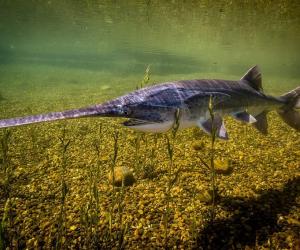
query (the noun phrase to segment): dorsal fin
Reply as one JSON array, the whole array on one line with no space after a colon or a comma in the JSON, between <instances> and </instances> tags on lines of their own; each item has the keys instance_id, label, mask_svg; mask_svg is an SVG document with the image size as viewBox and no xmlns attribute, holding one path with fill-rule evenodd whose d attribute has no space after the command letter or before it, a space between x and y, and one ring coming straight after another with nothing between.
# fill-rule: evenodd
<instances>
[{"instance_id":1,"label":"dorsal fin","mask_svg":"<svg viewBox=\"0 0 300 250\"><path fill-rule=\"evenodd\" d=\"M258 91L263 91L262 84L262 78L260 70L258 66L256 65L248 70L247 73L240 79L246 81L251 87Z\"/></svg>"}]
</instances>

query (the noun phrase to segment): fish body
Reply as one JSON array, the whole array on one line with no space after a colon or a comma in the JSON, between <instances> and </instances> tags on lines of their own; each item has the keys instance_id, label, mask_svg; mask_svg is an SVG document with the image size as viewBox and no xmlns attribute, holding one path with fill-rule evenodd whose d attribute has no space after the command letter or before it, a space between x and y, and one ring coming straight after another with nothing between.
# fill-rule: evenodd
<instances>
[{"instance_id":1,"label":"fish body","mask_svg":"<svg viewBox=\"0 0 300 250\"><path fill-rule=\"evenodd\" d=\"M227 140L228 136L223 120L224 116L229 115L238 120L248 123L253 123L258 130L265 134L267 133L267 126L266 113L270 110L276 109L285 122L295 129L300 130L300 116L298 110L300 107L300 87L280 97L272 97L263 93L261 80L261 73L256 65L248 71L241 79L236 81L207 79L197 80L186 80L162 83L134 91L130 93L104 103L84 108L25 117L0 120L0 127L8 127L34 123L39 122L82 117L117 117L130 118L122 124L128 127L147 132L164 132L173 127L177 121L180 129L196 126L202 128L205 132L210 133L215 129L217 137ZM214 114L212 118L209 108L209 103L211 103Z\"/></svg>"},{"instance_id":2,"label":"fish body","mask_svg":"<svg viewBox=\"0 0 300 250\"><path fill-rule=\"evenodd\" d=\"M180 111L179 124L180 129L196 126L206 121L210 118L209 105L210 98L212 98L214 114L223 118L226 114L234 116L246 110L251 110L252 114L256 115L262 111L268 109L272 109L284 105L284 101L278 98L274 98L266 95L254 89L242 80L238 81L214 80L188 80L166 83L134 92L117 100L121 106L128 108L127 117L134 119L124 123L126 125L138 129L151 132L164 132L171 128L174 123L176 109ZM254 116L250 122L255 122Z\"/></svg>"}]
</instances>

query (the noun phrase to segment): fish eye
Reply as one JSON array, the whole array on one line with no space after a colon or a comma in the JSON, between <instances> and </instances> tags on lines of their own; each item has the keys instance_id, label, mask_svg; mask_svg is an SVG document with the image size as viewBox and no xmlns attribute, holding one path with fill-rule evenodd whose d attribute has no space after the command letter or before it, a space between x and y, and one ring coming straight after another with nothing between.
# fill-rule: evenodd
<instances>
[{"instance_id":1,"label":"fish eye","mask_svg":"<svg viewBox=\"0 0 300 250\"><path fill-rule=\"evenodd\" d=\"M124 107L123 112L124 115L128 115L132 112L131 111L128 107Z\"/></svg>"}]
</instances>

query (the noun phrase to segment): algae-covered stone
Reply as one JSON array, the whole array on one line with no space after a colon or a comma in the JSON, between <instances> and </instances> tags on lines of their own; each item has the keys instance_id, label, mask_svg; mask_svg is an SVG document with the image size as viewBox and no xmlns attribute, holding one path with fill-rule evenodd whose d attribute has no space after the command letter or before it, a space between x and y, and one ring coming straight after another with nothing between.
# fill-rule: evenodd
<instances>
[{"instance_id":1,"label":"algae-covered stone","mask_svg":"<svg viewBox=\"0 0 300 250\"><path fill-rule=\"evenodd\" d=\"M201 202L206 203L211 203L213 199L212 192L211 192L208 190L203 190L198 196L198 198Z\"/></svg>"},{"instance_id":2,"label":"algae-covered stone","mask_svg":"<svg viewBox=\"0 0 300 250\"><path fill-rule=\"evenodd\" d=\"M218 159L214 160L215 173L216 172L218 174L222 174L227 175L231 173L233 169L232 168L228 160L227 159L223 160L219 159Z\"/></svg>"},{"instance_id":3,"label":"algae-covered stone","mask_svg":"<svg viewBox=\"0 0 300 250\"><path fill-rule=\"evenodd\" d=\"M192 148L197 151L199 151L205 149L205 143L202 141L197 141L192 144Z\"/></svg>"},{"instance_id":4,"label":"algae-covered stone","mask_svg":"<svg viewBox=\"0 0 300 250\"><path fill-rule=\"evenodd\" d=\"M131 170L126 167L122 166L124 167L118 167L114 168L114 181L112 175L110 172L108 178L110 183L115 186L120 187L122 186L122 182L124 182L124 186L132 186L135 181L135 179Z\"/></svg>"}]
</instances>

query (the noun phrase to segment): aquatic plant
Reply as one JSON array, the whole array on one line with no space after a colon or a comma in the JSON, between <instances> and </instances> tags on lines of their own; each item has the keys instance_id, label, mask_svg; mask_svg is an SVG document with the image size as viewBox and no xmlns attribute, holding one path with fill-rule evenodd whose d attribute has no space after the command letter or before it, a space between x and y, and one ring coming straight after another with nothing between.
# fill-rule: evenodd
<instances>
[{"instance_id":1,"label":"aquatic plant","mask_svg":"<svg viewBox=\"0 0 300 250\"><path fill-rule=\"evenodd\" d=\"M92 147L94 150L96 154L96 168L94 169L93 178L94 176L93 181L96 183L102 177L103 179L103 168L101 171L102 163L103 163L101 157L102 156L101 147L103 147L103 137L106 131L103 132L103 126L102 122L101 122L98 127L98 131L96 131L96 135L92 142Z\"/></svg>"},{"instance_id":2,"label":"aquatic plant","mask_svg":"<svg viewBox=\"0 0 300 250\"><path fill-rule=\"evenodd\" d=\"M0 163L3 172L4 178L3 189L5 198L7 199L9 198L10 186L11 180L13 173L13 166L12 166L9 154L9 146L11 138L12 135L10 130L4 130L3 135L0 142L1 142L2 160L1 165Z\"/></svg>"},{"instance_id":3,"label":"aquatic plant","mask_svg":"<svg viewBox=\"0 0 300 250\"><path fill-rule=\"evenodd\" d=\"M208 157L209 159L207 164L207 162L203 156L198 153L198 159L199 159L201 163L201 167L204 167L206 171L207 170L210 177L210 186L209 190L203 190L203 192L201 198L204 202L210 203L211 205L209 213L210 213L209 217L210 223L214 223L213 222L215 218L215 210L217 191L218 189L216 185L216 170L215 166L216 162L220 165L220 160L217 161L215 158L216 154L215 145L216 138L217 128L214 122L215 117L214 108L213 98L214 97L210 96L208 104L208 109L210 117L211 122L210 135L210 145ZM199 143L193 145L193 148L197 151L203 151L205 147L202 141L199 145Z\"/></svg>"},{"instance_id":4,"label":"aquatic plant","mask_svg":"<svg viewBox=\"0 0 300 250\"><path fill-rule=\"evenodd\" d=\"M143 178L148 178L152 179L155 176L154 171L155 171L154 166L154 161L155 147L156 149L158 135L156 133L154 136L154 147L151 148L150 159L150 164L147 164L147 154L145 154L143 158L141 154L140 155L141 144L142 140L145 144L145 148L148 148L148 136L143 132L136 132L135 143L134 141L135 151L135 169L138 175L142 177ZM149 84L150 82L150 65L148 65L145 71L143 79L140 84L141 85L136 87L137 89L142 88Z\"/></svg>"},{"instance_id":5,"label":"aquatic plant","mask_svg":"<svg viewBox=\"0 0 300 250\"><path fill-rule=\"evenodd\" d=\"M170 138L167 134L165 136L167 144L167 150L169 161L168 169L167 176L168 174L168 179L166 188L165 193L165 208L164 212L163 219L165 234L165 243L164 241L165 248L168 248L168 234L170 211L171 213L170 203L172 202L171 198L171 190L177 179L180 171L178 170L176 171L174 175L174 158L173 160L174 152L174 147L176 143L176 136L180 123L180 109L176 109L175 113L174 114L174 122L171 129L171 141Z\"/></svg>"},{"instance_id":6,"label":"aquatic plant","mask_svg":"<svg viewBox=\"0 0 300 250\"><path fill-rule=\"evenodd\" d=\"M2 168L4 172L4 174L7 170L9 163L10 159L9 161L8 149L9 151L9 143L11 136L11 131L7 129L6 128L3 132L3 137L2 135L1 140L2 158Z\"/></svg>"},{"instance_id":7,"label":"aquatic plant","mask_svg":"<svg viewBox=\"0 0 300 250\"><path fill-rule=\"evenodd\" d=\"M128 226L127 223L124 223L123 216L123 212L125 204L124 205L124 200L126 189L125 184L126 178L123 172L121 174L121 186L116 188L116 165L119 152L119 148L120 134L121 134L116 128L113 132L113 153L111 157L110 170L110 183L112 187L112 192L110 193L111 201L109 205L109 210L107 214L106 219L108 222L109 228L109 232L110 242L114 242L115 240L117 249L123 249L124 247L125 241L124 241Z\"/></svg>"},{"instance_id":8,"label":"aquatic plant","mask_svg":"<svg viewBox=\"0 0 300 250\"><path fill-rule=\"evenodd\" d=\"M157 163L156 154L157 148L157 144L158 136L156 133L154 136L153 145L149 146L151 147L151 151L150 149L147 156L148 158L148 160L145 159L144 164L142 168L142 175L141 175L143 179L152 179L156 177L157 177L157 175L155 167Z\"/></svg>"},{"instance_id":9,"label":"aquatic plant","mask_svg":"<svg viewBox=\"0 0 300 250\"><path fill-rule=\"evenodd\" d=\"M160 136L156 134L152 135L148 135L142 132L135 132L135 134L134 138L132 142L132 146L134 147L134 170L136 174L139 178L146 179L152 179L156 177L157 175L155 168L155 166L157 162L156 156L157 146L158 145L157 141L159 137Z\"/></svg>"},{"instance_id":10,"label":"aquatic plant","mask_svg":"<svg viewBox=\"0 0 300 250\"><path fill-rule=\"evenodd\" d=\"M114 242L115 236L115 215L114 215L117 196L114 187L112 192L108 191L99 190L99 185L108 184L107 177L107 170L111 173L112 169L115 170L118 154L118 131L113 128L114 148L114 152L109 161L105 156L107 152L103 150L104 143L110 131L100 123L101 124L94 129L96 136L92 141L91 145L96 157L96 162L91 158L86 165L86 173L88 184L88 190L87 194L88 198L87 202L80 208L80 223L82 226L84 237L82 245L88 249L98 249L104 246L108 247ZM104 201L106 199L112 200L107 208L104 204L101 208L100 201L102 196Z\"/></svg>"},{"instance_id":11,"label":"aquatic plant","mask_svg":"<svg viewBox=\"0 0 300 250\"><path fill-rule=\"evenodd\" d=\"M150 65L148 65L145 71L143 79L140 84L140 86L137 86L136 89L142 88L146 86L148 83L149 85L150 79Z\"/></svg>"},{"instance_id":12,"label":"aquatic plant","mask_svg":"<svg viewBox=\"0 0 300 250\"><path fill-rule=\"evenodd\" d=\"M124 237L127 231L127 223L124 224L123 219L123 211L125 206L124 202L125 192L125 187L124 183L125 179L124 177L122 180L122 185L118 193L117 202L118 200L118 206L117 204L118 210L118 224L120 228L118 231L117 235L118 245L117 244L118 249L123 249L125 244Z\"/></svg>"},{"instance_id":13,"label":"aquatic plant","mask_svg":"<svg viewBox=\"0 0 300 250\"><path fill-rule=\"evenodd\" d=\"M8 232L7 228L8 228L11 221L10 211L11 201L10 203L10 198L7 198L5 204L3 213L2 218L0 224L0 249L7 249L8 246L9 248L10 242Z\"/></svg>"},{"instance_id":14,"label":"aquatic plant","mask_svg":"<svg viewBox=\"0 0 300 250\"><path fill-rule=\"evenodd\" d=\"M60 179L61 183L60 186L61 192L60 207L60 211L58 217L58 229L56 239L56 244L55 248L58 249L62 249L64 245L62 238L65 233L65 215L66 217L65 204L66 198L69 191L69 189L65 179L65 175L67 164L67 151L70 145L71 141L70 139L67 139L66 134L67 129L66 128L66 124L64 124L61 130L61 134L59 138L60 144L60 154L61 152L60 159Z\"/></svg>"},{"instance_id":15,"label":"aquatic plant","mask_svg":"<svg viewBox=\"0 0 300 250\"><path fill-rule=\"evenodd\" d=\"M92 145L95 151L97 160L95 172L94 176L96 176L96 179L99 179L101 172L100 174L101 160L101 154L100 141L98 138L93 140ZM101 135L101 132L98 134ZM95 181L95 179L92 180Z\"/></svg>"},{"instance_id":16,"label":"aquatic plant","mask_svg":"<svg viewBox=\"0 0 300 250\"><path fill-rule=\"evenodd\" d=\"M212 96L210 96L208 108L211 120L211 134L210 139L211 137L210 157L210 165L211 185L212 198L211 213L211 221L213 224L215 217L215 206L216 192L217 190L215 178L216 177L215 166L215 144L217 128L214 124L215 115L214 112L214 105Z\"/></svg>"},{"instance_id":17,"label":"aquatic plant","mask_svg":"<svg viewBox=\"0 0 300 250\"><path fill-rule=\"evenodd\" d=\"M88 202L81 209L80 217L80 221L83 226L85 230L85 246L89 248L96 249L100 247L100 243L99 234L100 234L98 225L100 220L99 213L100 215L100 194L97 186L98 176L97 170L95 171L93 170L98 169L98 166L94 167L93 167L92 163L88 168L88 180L89 184L88 191Z\"/></svg>"},{"instance_id":18,"label":"aquatic plant","mask_svg":"<svg viewBox=\"0 0 300 250\"><path fill-rule=\"evenodd\" d=\"M111 166L112 183L116 182L115 181L114 168L115 168L118 155L119 148L118 143L119 133L116 129L116 131L114 131L113 136L113 143L114 141L113 148L113 154L111 158L112 163ZM113 194L115 190L115 189L114 185L112 185L113 189Z\"/></svg>"},{"instance_id":19,"label":"aquatic plant","mask_svg":"<svg viewBox=\"0 0 300 250\"><path fill-rule=\"evenodd\" d=\"M142 164L140 152L141 144L141 139L143 135L143 133L139 132L137 132L135 138L134 137L135 157L134 155L135 163L134 162L135 171L139 174L140 174L142 170Z\"/></svg>"},{"instance_id":20,"label":"aquatic plant","mask_svg":"<svg viewBox=\"0 0 300 250\"><path fill-rule=\"evenodd\" d=\"M192 248L195 241L197 237L197 217L196 215L197 213L194 208L192 212L192 222L190 226L191 238L191 242L190 247ZM192 195L191 197L192 207L195 208L196 190L196 189L192 189Z\"/></svg>"},{"instance_id":21,"label":"aquatic plant","mask_svg":"<svg viewBox=\"0 0 300 250\"><path fill-rule=\"evenodd\" d=\"M118 132L116 129L113 134L113 140L114 144L113 145L113 154L111 157L110 173L112 177L112 183L115 183L115 178L114 171L118 154L119 147L118 146ZM114 210L116 198L115 186L113 184L112 186L112 203L111 203L107 218L109 223L109 231L111 237L112 235L112 227L114 219Z\"/></svg>"},{"instance_id":22,"label":"aquatic plant","mask_svg":"<svg viewBox=\"0 0 300 250\"><path fill-rule=\"evenodd\" d=\"M33 156L32 158L37 161L39 161L39 153L38 151L39 147L37 143L38 139L38 138L37 134L38 136L37 130L35 126L31 126L33 127L30 127L29 132L29 136L31 139L31 153Z\"/></svg>"}]
</instances>

